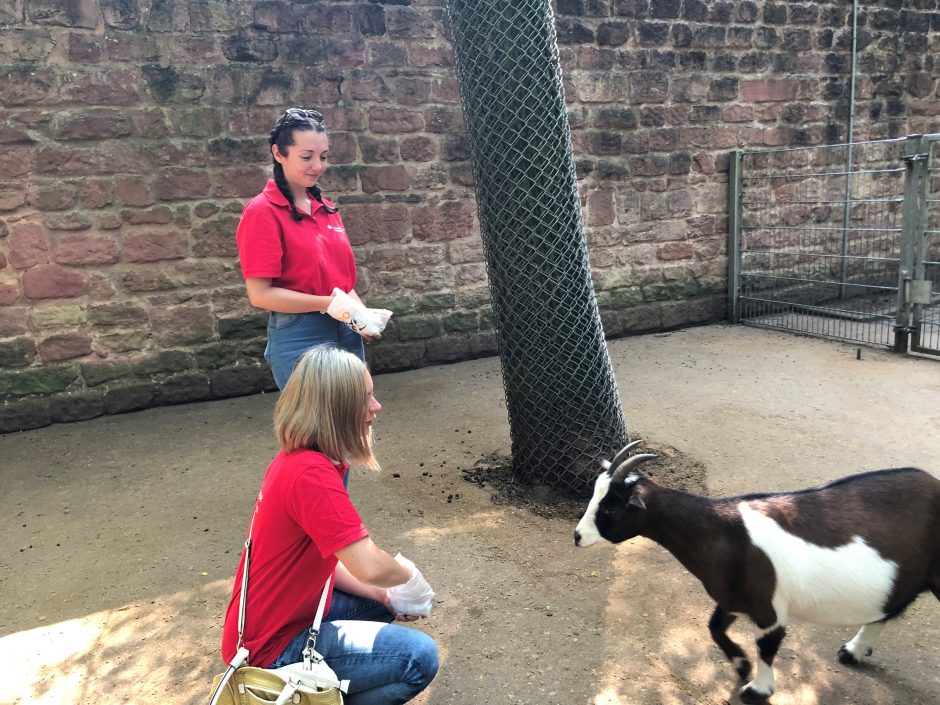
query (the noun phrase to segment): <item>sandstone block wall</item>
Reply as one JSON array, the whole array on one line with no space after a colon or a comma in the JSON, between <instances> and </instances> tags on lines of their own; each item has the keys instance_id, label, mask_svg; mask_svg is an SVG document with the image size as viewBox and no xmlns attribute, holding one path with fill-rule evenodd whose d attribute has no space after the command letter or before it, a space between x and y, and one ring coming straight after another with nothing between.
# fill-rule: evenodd
<instances>
[{"instance_id":1,"label":"sandstone block wall","mask_svg":"<svg viewBox=\"0 0 940 705\"><path fill-rule=\"evenodd\" d=\"M360 288L372 304L396 311L386 337L368 351L374 370L394 370L497 353L451 49L441 0L0 0L0 432L158 405L244 394L274 387L262 360L265 316L247 306L232 238L242 205L262 187L267 172L266 133L285 106L318 107L331 126L333 166L321 186L339 204L360 265ZM849 107L850 2L788 2L696 0L556 0L556 18L594 278L607 334L618 335L718 320L724 316L727 153L729 149L844 142ZM939 9L936 0L861 1L855 140L937 130Z\"/></svg>"}]
</instances>

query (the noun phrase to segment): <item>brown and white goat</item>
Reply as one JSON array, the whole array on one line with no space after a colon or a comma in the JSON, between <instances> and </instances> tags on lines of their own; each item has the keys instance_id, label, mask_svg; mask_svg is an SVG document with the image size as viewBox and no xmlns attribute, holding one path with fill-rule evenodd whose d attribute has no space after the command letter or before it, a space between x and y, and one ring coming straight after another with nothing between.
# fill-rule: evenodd
<instances>
[{"instance_id":1,"label":"brown and white goat","mask_svg":"<svg viewBox=\"0 0 940 705\"><path fill-rule=\"evenodd\" d=\"M922 592L929 590L940 600L940 480L917 468L888 469L849 476L822 486L791 492L756 494L717 499L706 498L663 487L634 469L656 455L627 455L641 441L635 441L618 453L596 480L593 496L574 533L574 545L587 546L602 538L616 544L639 535L655 541L671 552L701 583L717 604L708 626L713 639L732 662L743 683L750 677L751 662L725 632L739 614L748 616L762 632L756 643L760 657L756 677L741 687L739 694L746 703L762 702L774 692L773 660L785 634L785 626L793 619L831 625L864 625L837 653L842 664L856 664L871 651L886 622L900 615Z\"/></svg>"}]
</instances>

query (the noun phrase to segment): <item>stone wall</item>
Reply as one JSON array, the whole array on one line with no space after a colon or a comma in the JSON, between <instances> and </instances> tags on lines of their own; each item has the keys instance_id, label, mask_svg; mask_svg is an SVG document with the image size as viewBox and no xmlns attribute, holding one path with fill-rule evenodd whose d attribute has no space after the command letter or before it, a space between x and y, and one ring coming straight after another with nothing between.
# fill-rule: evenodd
<instances>
[{"instance_id":1,"label":"stone wall","mask_svg":"<svg viewBox=\"0 0 940 705\"><path fill-rule=\"evenodd\" d=\"M401 369L496 353L470 170L442 0L0 0L0 432L158 405L244 394L274 387L262 359L265 316L247 306L232 238L241 208L266 179L265 133L286 106L318 107L331 127L332 168L321 184L341 209L360 267L360 287L370 303L396 312L385 338L368 352L375 371ZM850 2L787 2L691 0L556 0L556 16L592 266L606 331L613 336L712 321L724 317L727 153L733 148L816 144L846 140L851 37ZM938 129L938 69L933 65L940 33L940 10L935 0L860 2L856 141Z\"/></svg>"}]
</instances>

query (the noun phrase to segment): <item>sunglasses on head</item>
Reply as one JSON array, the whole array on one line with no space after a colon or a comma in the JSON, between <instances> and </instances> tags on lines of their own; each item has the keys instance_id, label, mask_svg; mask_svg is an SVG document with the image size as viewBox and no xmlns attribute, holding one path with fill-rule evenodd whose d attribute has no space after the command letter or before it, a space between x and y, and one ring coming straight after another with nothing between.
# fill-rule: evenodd
<instances>
[{"instance_id":1,"label":"sunglasses on head","mask_svg":"<svg viewBox=\"0 0 940 705\"><path fill-rule=\"evenodd\" d=\"M311 119L318 122L323 122L323 116L319 111L296 108L292 108L285 111L285 116L288 116L292 118L307 119Z\"/></svg>"}]
</instances>

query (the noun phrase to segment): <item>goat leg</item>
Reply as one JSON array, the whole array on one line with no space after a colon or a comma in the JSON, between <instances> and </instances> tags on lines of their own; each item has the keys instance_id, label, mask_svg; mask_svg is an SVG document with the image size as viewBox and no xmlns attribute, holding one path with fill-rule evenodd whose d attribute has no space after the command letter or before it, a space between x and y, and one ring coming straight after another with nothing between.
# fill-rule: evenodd
<instances>
[{"instance_id":1,"label":"goat leg","mask_svg":"<svg viewBox=\"0 0 940 705\"><path fill-rule=\"evenodd\" d=\"M852 639L841 647L838 653L839 662L846 665L858 665L863 658L871 655L873 651L872 647L884 628L887 620L863 625Z\"/></svg>"},{"instance_id":2,"label":"goat leg","mask_svg":"<svg viewBox=\"0 0 940 705\"><path fill-rule=\"evenodd\" d=\"M728 612L717 604L708 625L713 640L721 649L725 655L732 663L741 681L746 682L750 675L752 666L744 651L726 633L731 624L737 619L737 615Z\"/></svg>"},{"instance_id":3,"label":"goat leg","mask_svg":"<svg viewBox=\"0 0 940 705\"><path fill-rule=\"evenodd\" d=\"M762 703L772 695L775 688L772 664L780 645L786 633L784 627L778 625L765 632L757 641L760 658L755 679L743 687L740 692L741 699L745 704Z\"/></svg>"}]
</instances>

